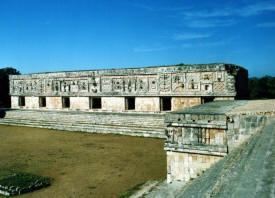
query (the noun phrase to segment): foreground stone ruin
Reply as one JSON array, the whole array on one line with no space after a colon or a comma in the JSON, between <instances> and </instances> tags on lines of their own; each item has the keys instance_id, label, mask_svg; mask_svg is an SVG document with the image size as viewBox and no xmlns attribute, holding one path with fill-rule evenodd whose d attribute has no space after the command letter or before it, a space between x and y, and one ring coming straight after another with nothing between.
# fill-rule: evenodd
<instances>
[{"instance_id":1,"label":"foreground stone ruin","mask_svg":"<svg viewBox=\"0 0 275 198\"><path fill-rule=\"evenodd\" d=\"M182 193L175 197L179 198L194 197L216 198L233 197L244 197L257 198L262 197L269 198L273 198L275 193L274 189L275 181L275 167L274 163L275 157L274 131L275 125L275 117L268 116L266 123L261 130L258 131L246 141L208 170L197 179L186 185Z\"/></svg>"},{"instance_id":2,"label":"foreground stone ruin","mask_svg":"<svg viewBox=\"0 0 275 198\"><path fill-rule=\"evenodd\" d=\"M15 173L0 179L0 195L11 196L18 195L30 192L41 189L42 188L50 186L52 179L50 178L35 175L27 173Z\"/></svg>"},{"instance_id":3,"label":"foreground stone ruin","mask_svg":"<svg viewBox=\"0 0 275 198\"><path fill-rule=\"evenodd\" d=\"M167 139L165 145L165 149L167 152L167 182L171 182L176 180L187 181L198 176L212 165L237 148L250 137L263 128L269 118L275 117L275 100L260 100L258 101L217 101L170 113L166 115L165 121L167 126L166 131Z\"/></svg>"}]
</instances>

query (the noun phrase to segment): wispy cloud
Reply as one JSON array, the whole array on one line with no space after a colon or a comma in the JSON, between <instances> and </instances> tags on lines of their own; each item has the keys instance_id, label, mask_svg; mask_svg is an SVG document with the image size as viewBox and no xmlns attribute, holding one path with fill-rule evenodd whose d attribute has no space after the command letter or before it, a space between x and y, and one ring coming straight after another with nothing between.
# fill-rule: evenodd
<instances>
[{"instance_id":1,"label":"wispy cloud","mask_svg":"<svg viewBox=\"0 0 275 198\"><path fill-rule=\"evenodd\" d=\"M205 42L191 43L185 43L180 46L183 48L201 48L214 47L226 45L230 44L230 43L236 39L237 38L231 38L229 39L221 40L209 42Z\"/></svg>"},{"instance_id":2,"label":"wispy cloud","mask_svg":"<svg viewBox=\"0 0 275 198\"><path fill-rule=\"evenodd\" d=\"M263 23L257 24L257 26L255 27L266 28L275 27L275 22L265 22L267 23Z\"/></svg>"},{"instance_id":3,"label":"wispy cloud","mask_svg":"<svg viewBox=\"0 0 275 198\"><path fill-rule=\"evenodd\" d=\"M183 6L179 7L158 7L146 4L139 3L131 4L134 6L148 11L155 12L165 11L167 12L166 16L176 18L182 18L183 22L186 27L195 28L207 28L220 27L231 26L237 24L240 18L244 18L248 17L262 14L266 12L275 12L275 1L261 1L263 2L253 3L247 4L241 7L236 7L230 6L226 8L220 9L222 8L213 8L199 9L192 7ZM264 23L262 24L258 24L257 27L272 27L275 25L272 23ZM178 40L193 39L191 38L187 38L183 37L182 39L178 37Z\"/></svg>"},{"instance_id":4,"label":"wispy cloud","mask_svg":"<svg viewBox=\"0 0 275 198\"><path fill-rule=\"evenodd\" d=\"M183 11L179 13L182 17L183 15L183 20L184 24L188 27L195 28L207 28L216 27L229 26L233 25L237 23L237 18L243 17L247 17L261 14L268 11L275 11L275 1L273 2L262 2L254 4L247 5L243 7L239 8L232 8L234 7L223 9L207 9L196 11L198 10L191 9Z\"/></svg>"},{"instance_id":5,"label":"wispy cloud","mask_svg":"<svg viewBox=\"0 0 275 198\"><path fill-rule=\"evenodd\" d=\"M199 18L203 18L218 17L223 17L232 15L232 11L228 9L229 10L203 10L199 11L189 10L179 13L185 17L185 19Z\"/></svg>"},{"instance_id":6,"label":"wispy cloud","mask_svg":"<svg viewBox=\"0 0 275 198\"><path fill-rule=\"evenodd\" d=\"M199 39L211 37L211 34L206 34L190 33L183 33L181 34L175 34L171 37L175 40L186 40L195 39Z\"/></svg>"},{"instance_id":7,"label":"wispy cloud","mask_svg":"<svg viewBox=\"0 0 275 198\"><path fill-rule=\"evenodd\" d=\"M261 3L252 4L245 6L241 8L232 8L234 7L222 9L218 9L206 10L208 9L196 11L192 10L188 10L180 13L185 17L185 19L193 18L191 19L198 18L206 18L219 17L238 16L246 17L247 16L257 15L262 13L266 11L275 11L275 2L259 2Z\"/></svg>"},{"instance_id":8,"label":"wispy cloud","mask_svg":"<svg viewBox=\"0 0 275 198\"><path fill-rule=\"evenodd\" d=\"M185 20L185 25L192 28L204 28L219 27L230 26L236 24L236 21L232 19L196 19L192 20Z\"/></svg>"},{"instance_id":9,"label":"wispy cloud","mask_svg":"<svg viewBox=\"0 0 275 198\"><path fill-rule=\"evenodd\" d=\"M265 11L275 11L275 2L273 1L266 2L268 1L264 2L261 2L256 4L252 4L245 7L241 9L237 10L237 13L242 16L249 16L256 15L260 14Z\"/></svg>"},{"instance_id":10,"label":"wispy cloud","mask_svg":"<svg viewBox=\"0 0 275 198\"><path fill-rule=\"evenodd\" d=\"M134 52L148 52L161 51L166 50L172 48L170 47L163 47L165 46L159 47L152 47L140 46L133 49Z\"/></svg>"}]
</instances>

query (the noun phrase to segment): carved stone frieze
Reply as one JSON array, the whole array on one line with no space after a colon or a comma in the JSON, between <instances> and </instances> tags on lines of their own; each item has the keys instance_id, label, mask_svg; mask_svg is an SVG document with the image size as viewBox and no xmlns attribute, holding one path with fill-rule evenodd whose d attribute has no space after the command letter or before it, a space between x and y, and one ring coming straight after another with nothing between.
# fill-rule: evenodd
<instances>
[{"instance_id":1,"label":"carved stone frieze","mask_svg":"<svg viewBox=\"0 0 275 198\"><path fill-rule=\"evenodd\" d=\"M206 95L208 94L214 96L216 91L219 95L230 95L234 96L236 93L235 86L236 82L234 69L240 70L240 67L228 65L226 68L224 64L212 64L208 65L178 66L129 69L123 70L108 70L86 71L47 73L20 75L15 75L10 77L10 95L38 95L42 94L49 95L93 95L98 94L105 95L148 95L148 96L157 94L162 95L167 95L188 96L201 94Z\"/></svg>"},{"instance_id":2,"label":"carved stone frieze","mask_svg":"<svg viewBox=\"0 0 275 198\"><path fill-rule=\"evenodd\" d=\"M186 78L186 73L180 73L178 74L173 74L172 77L172 90L175 92L184 92L185 88Z\"/></svg>"},{"instance_id":3,"label":"carved stone frieze","mask_svg":"<svg viewBox=\"0 0 275 198\"><path fill-rule=\"evenodd\" d=\"M159 86L160 92L167 92L171 91L171 74L160 74L159 77Z\"/></svg>"},{"instance_id":4,"label":"carved stone frieze","mask_svg":"<svg viewBox=\"0 0 275 198\"><path fill-rule=\"evenodd\" d=\"M147 77L138 77L136 83L137 83L136 88L137 86L137 91L142 92L148 91L148 81Z\"/></svg>"},{"instance_id":5,"label":"carved stone frieze","mask_svg":"<svg viewBox=\"0 0 275 198\"><path fill-rule=\"evenodd\" d=\"M154 92L158 90L158 82L156 77L149 77L149 91Z\"/></svg>"}]
</instances>

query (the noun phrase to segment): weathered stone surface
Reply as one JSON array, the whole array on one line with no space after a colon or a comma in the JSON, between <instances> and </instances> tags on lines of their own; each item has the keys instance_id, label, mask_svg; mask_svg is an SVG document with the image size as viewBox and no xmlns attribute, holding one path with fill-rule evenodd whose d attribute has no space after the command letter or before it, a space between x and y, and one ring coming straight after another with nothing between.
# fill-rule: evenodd
<instances>
[{"instance_id":1,"label":"weathered stone surface","mask_svg":"<svg viewBox=\"0 0 275 198\"><path fill-rule=\"evenodd\" d=\"M168 172L167 177L168 182L175 180L181 180L185 181L191 178L195 178L195 174L190 174L190 169L193 172L200 173L205 168L205 164L199 161L195 165L190 163L190 166L183 170L183 165L179 165L182 161L180 157L173 157L171 161L171 156L182 156L191 155L201 156L201 155L214 157L215 156L222 157L233 151L253 135L263 128L268 118L266 115L275 115L275 100L263 100L261 105L259 105L259 101L229 101L216 101L169 113L165 115L166 131L166 136L165 149L167 152L167 167L173 167L173 171Z\"/></svg>"},{"instance_id":2,"label":"weathered stone surface","mask_svg":"<svg viewBox=\"0 0 275 198\"><path fill-rule=\"evenodd\" d=\"M184 181L188 181L192 178L195 178L197 177L202 173L200 172L204 171L212 166L211 165L215 163L221 159L223 157L217 156L205 155L199 154L185 153L181 153L168 151L167 154L167 182L169 183L172 181L177 180Z\"/></svg>"},{"instance_id":3,"label":"weathered stone surface","mask_svg":"<svg viewBox=\"0 0 275 198\"><path fill-rule=\"evenodd\" d=\"M160 98L158 97L136 97L136 111L145 112L149 111L150 112L160 112Z\"/></svg>"},{"instance_id":4,"label":"weathered stone surface","mask_svg":"<svg viewBox=\"0 0 275 198\"><path fill-rule=\"evenodd\" d=\"M66 110L60 111L50 110L10 110L6 112L5 117L0 119L0 124L8 125L23 126L35 127L52 129L73 131L77 131L95 133L109 133L125 135L137 136L150 137L161 138L165 138L164 131L164 114L154 114L146 113L148 114L126 113L90 112L74 111Z\"/></svg>"},{"instance_id":5,"label":"weathered stone surface","mask_svg":"<svg viewBox=\"0 0 275 198\"><path fill-rule=\"evenodd\" d=\"M267 197L274 198L275 172L274 162L275 158L274 130L275 122L274 118L270 118L266 125L262 130L251 137L227 156L204 173L201 177L197 179L189 185L187 185L182 193L176 197L180 198L191 197L203 197L207 198L210 197L215 198L232 197L252 197L250 198Z\"/></svg>"},{"instance_id":6,"label":"weathered stone surface","mask_svg":"<svg viewBox=\"0 0 275 198\"><path fill-rule=\"evenodd\" d=\"M59 109L66 108L83 110L92 109L90 103L90 97L98 97L102 98L102 107L95 111L128 111L125 101L125 97L136 97L136 107L132 111L147 112L156 112L168 110L177 110L189 107L203 103L208 100L205 96L217 100L231 100L240 95L238 88L243 82L247 81L247 71L241 67L230 64L217 63L215 64L189 65L177 66L152 67L129 69L81 71L65 72L42 73L10 76L10 94L12 98L12 108L35 109L43 108L50 109ZM166 104L162 101L161 97L171 97L171 101L168 108L163 108ZM45 106L41 105L41 97L46 97ZM239 74L246 74L241 80L237 78ZM63 102L65 96L69 97L68 102ZM24 102L19 100L24 99Z\"/></svg>"}]
</instances>

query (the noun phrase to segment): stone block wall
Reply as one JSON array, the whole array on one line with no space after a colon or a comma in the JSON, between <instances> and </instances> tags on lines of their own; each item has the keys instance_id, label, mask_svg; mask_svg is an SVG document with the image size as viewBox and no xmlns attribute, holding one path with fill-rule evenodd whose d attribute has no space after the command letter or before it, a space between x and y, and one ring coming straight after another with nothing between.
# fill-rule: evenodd
<instances>
[{"instance_id":1,"label":"stone block wall","mask_svg":"<svg viewBox=\"0 0 275 198\"><path fill-rule=\"evenodd\" d=\"M246 140L252 135L258 131L263 128L267 120L267 116L257 115L232 115L228 116L228 128L227 132L228 146L229 151L233 150Z\"/></svg>"},{"instance_id":2,"label":"stone block wall","mask_svg":"<svg viewBox=\"0 0 275 198\"><path fill-rule=\"evenodd\" d=\"M182 109L191 107L197 105L201 104L201 97L173 97L172 100L172 111L174 111Z\"/></svg>"},{"instance_id":3,"label":"stone block wall","mask_svg":"<svg viewBox=\"0 0 275 198\"><path fill-rule=\"evenodd\" d=\"M135 98L136 104L136 111L145 112L160 112L160 98L158 97L137 97Z\"/></svg>"},{"instance_id":4,"label":"stone block wall","mask_svg":"<svg viewBox=\"0 0 275 198\"><path fill-rule=\"evenodd\" d=\"M46 97L47 108L50 109L62 109L62 98L60 97Z\"/></svg>"},{"instance_id":5,"label":"stone block wall","mask_svg":"<svg viewBox=\"0 0 275 198\"><path fill-rule=\"evenodd\" d=\"M167 140L166 142L170 147L172 143L180 147L183 145L191 145L195 146L208 145L220 146L227 145L227 138L224 129L207 128L191 127L167 127Z\"/></svg>"},{"instance_id":6,"label":"stone block wall","mask_svg":"<svg viewBox=\"0 0 275 198\"><path fill-rule=\"evenodd\" d=\"M25 97L25 106L26 108L35 109L39 108L39 97L35 96L29 96Z\"/></svg>"},{"instance_id":7,"label":"stone block wall","mask_svg":"<svg viewBox=\"0 0 275 198\"><path fill-rule=\"evenodd\" d=\"M127 106L126 101L126 97L114 96L116 97L106 97L73 96L63 96L69 98L69 107L64 107L62 99L62 96L11 96L12 104L12 108L29 109L54 109L58 110L63 109L82 110L97 111L115 111L119 112L126 111L130 111L125 107ZM134 109L129 110L131 111L142 112L159 112L163 111L161 108L161 97L130 97L134 99L135 105ZM201 97L171 97L171 109L166 111L172 111L191 107L197 105L201 104ZM101 107L99 108L93 109L91 105L91 98L99 98L101 101ZM19 102L19 97L23 97L25 101L25 105L20 107ZM40 106L40 98L44 97L46 101L44 106Z\"/></svg>"},{"instance_id":8,"label":"stone block wall","mask_svg":"<svg viewBox=\"0 0 275 198\"><path fill-rule=\"evenodd\" d=\"M187 109L185 109L167 114L165 119L166 125L166 139L164 148L167 152L167 178L168 182L175 180L180 180L187 181L192 178L194 178L204 170L205 170L224 156L231 152L245 141L264 127L269 115L273 115L274 110L272 101L263 101L262 106L269 105L271 109L264 107L259 108L259 101L245 101L216 101Z\"/></svg>"},{"instance_id":9,"label":"stone block wall","mask_svg":"<svg viewBox=\"0 0 275 198\"><path fill-rule=\"evenodd\" d=\"M183 181L188 181L192 178L196 178L197 177L204 171L209 168L215 163L219 161L223 157L219 156L215 156L199 154L189 153L183 153L167 151L167 182L169 183L172 181L178 180Z\"/></svg>"},{"instance_id":10,"label":"stone block wall","mask_svg":"<svg viewBox=\"0 0 275 198\"><path fill-rule=\"evenodd\" d=\"M89 97L81 97L75 96L77 97L71 97L69 98L70 102L70 109L84 110L88 110L90 105L89 102Z\"/></svg>"},{"instance_id":11,"label":"stone block wall","mask_svg":"<svg viewBox=\"0 0 275 198\"><path fill-rule=\"evenodd\" d=\"M102 97L102 110L109 111L124 111L125 109L125 98L123 97Z\"/></svg>"},{"instance_id":12,"label":"stone block wall","mask_svg":"<svg viewBox=\"0 0 275 198\"><path fill-rule=\"evenodd\" d=\"M18 98L20 97L17 96L11 96L11 108L14 109L19 108L18 100L20 100Z\"/></svg>"}]
</instances>

